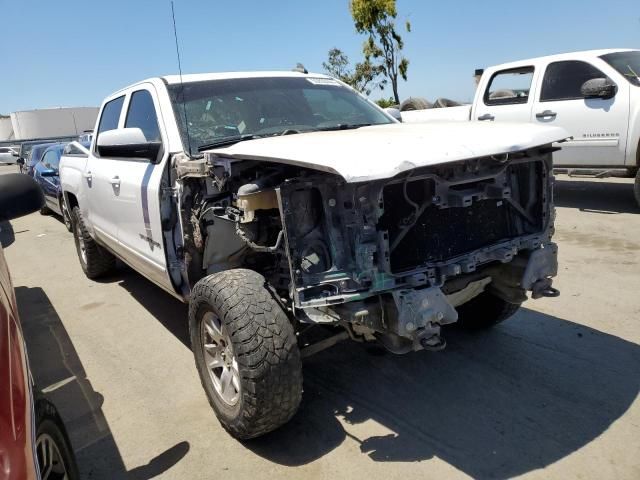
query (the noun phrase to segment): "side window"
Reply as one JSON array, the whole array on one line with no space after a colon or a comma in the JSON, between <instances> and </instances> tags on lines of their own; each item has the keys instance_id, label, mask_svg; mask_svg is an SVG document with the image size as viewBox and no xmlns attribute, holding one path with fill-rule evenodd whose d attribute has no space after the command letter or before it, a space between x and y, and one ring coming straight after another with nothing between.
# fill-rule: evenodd
<instances>
[{"instance_id":1,"label":"side window","mask_svg":"<svg viewBox=\"0 0 640 480\"><path fill-rule=\"evenodd\" d=\"M59 151L52 151L53 155L49 163L51 168L57 171L59 170L59 168L60 156Z\"/></svg>"},{"instance_id":2,"label":"side window","mask_svg":"<svg viewBox=\"0 0 640 480\"><path fill-rule=\"evenodd\" d=\"M560 61L549 64L545 72L542 85L540 97L541 102L548 101L571 100L584 98L581 92L582 85L587 81L596 78L604 78L607 76L598 69L590 64L582 61Z\"/></svg>"},{"instance_id":3,"label":"side window","mask_svg":"<svg viewBox=\"0 0 640 480\"><path fill-rule=\"evenodd\" d=\"M104 106L98 127L97 135L104 131L112 130L117 128L120 115L124 101L124 96L122 96L110 101Z\"/></svg>"},{"instance_id":4,"label":"side window","mask_svg":"<svg viewBox=\"0 0 640 480\"><path fill-rule=\"evenodd\" d=\"M147 142L157 142L161 141L161 137L156 113L151 94L146 90L141 90L133 93L130 100L129 107L125 124L125 128L140 128L144 134Z\"/></svg>"},{"instance_id":5,"label":"side window","mask_svg":"<svg viewBox=\"0 0 640 480\"><path fill-rule=\"evenodd\" d=\"M56 161L57 157L56 153L54 150L50 150L45 153L42 159L42 162L45 167L51 169L57 169L57 165Z\"/></svg>"},{"instance_id":6,"label":"side window","mask_svg":"<svg viewBox=\"0 0 640 480\"><path fill-rule=\"evenodd\" d=\"M528 102L534 71L534 67L524 67L520 68L499 71L492 76L484 96L484 104L491 105L524 104Z\"/></svg>"}]
</instances>

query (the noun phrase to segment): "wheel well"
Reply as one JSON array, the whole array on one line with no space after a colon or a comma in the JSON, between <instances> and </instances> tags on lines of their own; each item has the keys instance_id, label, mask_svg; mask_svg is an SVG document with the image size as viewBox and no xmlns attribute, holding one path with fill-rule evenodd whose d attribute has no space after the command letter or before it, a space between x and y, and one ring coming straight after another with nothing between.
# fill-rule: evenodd
<instances>
[{"instance_id":1,"label":"wheel well","mask_svg":"<svg viewBox=\"0 0 640 480\"><path fill-rule=\"evenodd\" d=\"M69 211L70 211L75 207L79 206L76 196L73 194L68 192L64 192L63 194L65 198Z\"/></svg>"}]
</instances>

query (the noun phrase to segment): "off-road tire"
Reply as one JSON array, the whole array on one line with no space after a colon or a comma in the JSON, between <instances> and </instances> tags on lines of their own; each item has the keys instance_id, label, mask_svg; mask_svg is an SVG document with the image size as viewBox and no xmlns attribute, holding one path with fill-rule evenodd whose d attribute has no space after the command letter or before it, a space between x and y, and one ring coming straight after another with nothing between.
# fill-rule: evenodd
<instances>
[{"instance_id":1,"label":"off-road tire","mask_svg":"<svg viewBox=\"0 0 640 480\"><path fill-rule=\"evenodd\" d=\"M77 206L73 208L72 217L74 239L79 260L83 271L89 279L95 279L105 274L114 269L115 265L115 258L112 254L96 243L89 233L80 210ZM86 260L82 256L79 235L83 240L85 248Z\"/></svg>"},{"instance_id":2,"label":"off-road tire","mask_svg":"<svg viewBox=\"0 0 640 480\"><path fill-rule=\"evenodd\" d=\"M35 408L36 414L36 455L41 472L44 475L43 462L50 460L43 457L40 445L43 436L47 436L49 441L53 441L60 455L64 470L66 474L66 478L70 480L76 480L80 478L72 447L63 423L58 414L53 404L43 398L39 398L36 402ZM52 472L52 476L57 479L56 474L61 478L60 472Z\"/></svg>"},{"instance_id":3,"label":"off-road tire","mask_svg":"<svg viewBox=\"0 0 640 480\"><path fill-rule=\"evenodd\" d=\"M399 110L402 112L407 111L411 111L427 109L432 108L432 104L427 100L421 97L411 97L403 101L400 105Z\"/></svg>"},{"instance_id":4,"label":"off-road tire","mask_svg":"<svg viewBox=\"0 0 640 480\"><path fill-rule=\"evenodd\" d=\"M459 315L457 325L465 329L474 330L489 328L508 319L517 312L521 305L508 302L487 291L485 291L468 302L458 307L457 310Z\"/></svg>"},{"instance_id":5,"label":"off-road tire","mask_svg":"<svg viewBox=\"0 0 640 480\"><path fill-rule=\"evenodd\" d=\"M634 193L636 202L639 207L640 207L640 168L636 173L634 185Z\"/></svg>"},{"instance_id":6,"label":"off-road tire","mask_svg":"<svg viewBox=\"0 0 640 480\"><path fill-rule=\"evenodd\" d=\"M274 299L263 276L254 271L243 269L233 269L208 276L197 282L192 291L189 306L189 325L191 342L197 369L210 404L223 427L235 438L245 440L260 436L276 429L290 420L299 407L302 394L302 363L293 327L283 309ZM228 334L238 366L240 381L240 394L237 403L232 406L228 405L215 390L205 359L201 331L203 318L207 312L211 312L218 318Z\"/></svg>"}]
</instances>

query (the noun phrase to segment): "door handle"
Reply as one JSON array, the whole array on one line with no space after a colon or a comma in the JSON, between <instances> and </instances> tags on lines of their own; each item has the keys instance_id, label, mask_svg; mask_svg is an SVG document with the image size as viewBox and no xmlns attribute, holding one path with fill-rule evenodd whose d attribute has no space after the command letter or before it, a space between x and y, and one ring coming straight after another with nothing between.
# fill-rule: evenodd
<instances>
[{"instance_id":1,"label":"door handle","mask_svg":"<svg viewBox=\"0 0 640 480\"><path fill-rule=\"evenodd\" d=\"M478 117L478 120L481 121L485 121L487 120L492 121L496 118L494 116L488 113Z\"/></svg>"},{"instance_id":2,"label":"door handle","mask_svg":"<svg viewBox=\"0 0 640 480\"><path fill-rule=\"evenodd\" d=\"M120 185L120 180L119 176L115 176L110 179L110 183L115 187L119 187Z\"/></svg>"},{"instance_id":3,"label":"door handle","mask_svg":"<svg viewBox=\"0 0 640 480\"><path fill-rule=\"evenodd\" d=\"M545 118L549 117L554 118L557 116L557 113L550 110L545 110L545 111L537 113L536 114L536 118L540 119L541 118Z\"/></svg>"}]
</instances>

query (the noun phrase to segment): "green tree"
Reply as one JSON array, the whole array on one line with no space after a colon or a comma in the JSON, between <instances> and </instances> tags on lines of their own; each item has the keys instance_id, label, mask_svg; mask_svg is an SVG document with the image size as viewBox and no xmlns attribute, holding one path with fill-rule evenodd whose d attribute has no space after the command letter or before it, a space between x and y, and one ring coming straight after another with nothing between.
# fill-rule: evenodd
<instances>
[{"instance_id":1,"label":"green tree","mask_svg":"<svg viewBox=\"0 0 640 480\"><path fill-rule=\"evenodd\" d=\"M389 97L390 98L386 99L383 98L375 101L376 104L382 108L396 107L398 105L395 101L393 97Z\"/></svg>"},{"instance_id":2,"label":"green tree","mask_svg":"<svg viewBox=\"0 0 640 480\"><path fill-rule=\"evenodd\" d=\"M395 0L350 0L350 9L357 33L369 35L363 46L365 62L370 63L382 73L391 83L394 98L396 103L400 103L398 91L398 78L407 79L407 72L410 61L402 56L402 50L404 46L404 42L395 27L395 20L397 16L396 4ZM411 32L411 25L407 20L405 27L407 32Z\"/></svg>"},{"instance_id":3,"label":"green tree","mask_svg":"<svg viewBox=\"0 0 640 480\"><path fill-rule=\"evenodd\" d=\"M382 72L379 66L374 65L368 61L356 63L355 67L352 69L347 55L343 53L340 49L333 47L328 53L328 60L322 63L324 70L330 75L344 82L365 95L369 95L374 88L378 87L382 89L386 83L386 78L379 79Z\"/></svg>"}]
</instances>

